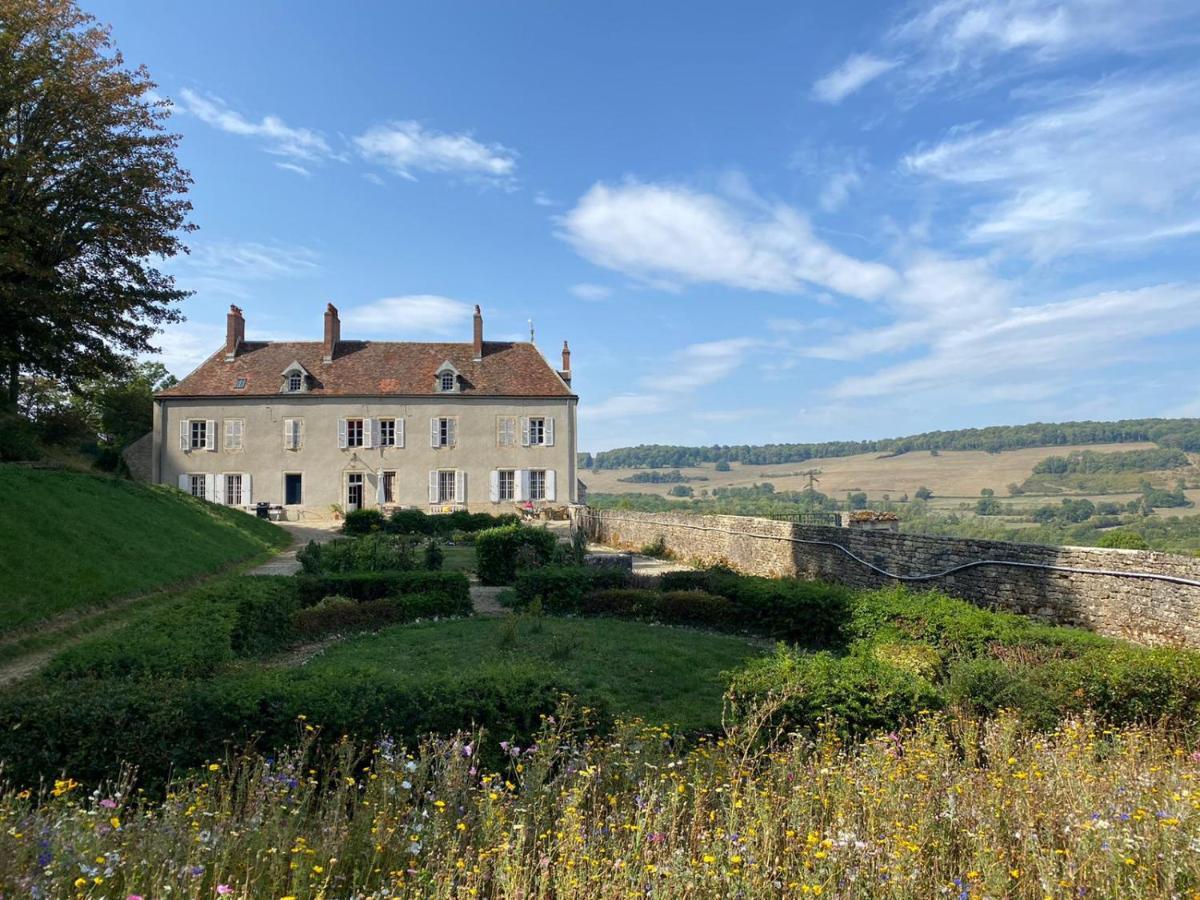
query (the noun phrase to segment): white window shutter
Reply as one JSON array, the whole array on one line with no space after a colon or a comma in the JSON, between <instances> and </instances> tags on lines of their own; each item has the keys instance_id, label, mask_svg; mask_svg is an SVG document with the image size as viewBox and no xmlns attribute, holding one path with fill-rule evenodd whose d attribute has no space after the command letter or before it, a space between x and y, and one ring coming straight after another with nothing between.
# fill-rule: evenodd
<instances>
[{"instance_id":1,"label":"white window shutter","mask_svg":"<svg viewBox=\"0 0 1200 900\"><path fill-rule=\"evenodd\" d=\"M546 470L544 475L545 487L545 499L548 501L556 501L556 479L554 470Z\"/></svg>"},{"instance_id":2,"label":"white window shutter","mask_svg":"<svg viewBox=\"0 0 1200 900\"><path fill-rule=\"evenodd\" d=\"M455 501L458 503L465 503L467 499L466 492L466 472L463 470L457 470L455 474Z\"/></svg>"},{"instance_id":3,"label":"white window shutter","mask_svg":"<svg viewBox=\"0 0 1200 900\"><path fill-rule=\"evenodd\" d=\"M405 419L401 417L395 420L395 436L396 446L399 448L403 448L405 444Z\"/></svg>"},{"instance_id":4,"label":"white window shutter","mask_svg":"<svg viewBox=\"0 0 1200 900\"><path fill-rule=\"evenodd\" d=\"M500 474L498 470L492 470L490 473L490 486L489 495L491 502L498 502L500 499Z\"/></svg>"},{"instance_id":5,"label":"white window shutter","mask_svg":"<svg viewBox=\"0 0 1200 900\"><path fill-rule=\"evenodd\" d=\"M242 495L241 499L242 505L248 506L253 504L251 482L251 475L248 473L241 473L242 481Z\"/></svg>"},{"instance_id":6,"label":"white window shutter","mask_svg":"<svg viewBox=\"0 0 1200 900\"><path fill-rule=\"evenodd\" d=\"M528 417L520 417L520 426L522 434L522 446L526 447L530 446L531 440L529 421Z\"/></svg>"},{"instance_id":7,"label":"white window shutter","mask_svg":"<svg viewBox=\"0 0 1200 900\"><path fill-rule=\"evenodd\" d=\"M438 487L438 470L431 470L429 473L429 503L434 504L440 502Z\"/></svg>"},{"instance_id":8,"label":"white window shutter","mask_svg":"<svg viewBox=\"0 0 1200 900\"><path fill-rule=\"evenodd\" d=\"M190 476L184 472L178 475L178 486L180 490L190 493Z\"/></svg>"},{"instance_id":9,"label":"white window shutter","mask_svg":"<svg viewBox=\"0 0 1200 900\"><path fill-rule=\"evenodd\" d=\"M457 442L456 440L457 420L454 416L447 419L447 445L450 447L455 447Z\"/></svg>"},{"instance_id":10,"label":"white window shutter","mask_svg":"<svg viewBox=\"0 0 1200 900\"><path fill-rule=\"evenodd\" d=\"M381 506L385 501L385 493L384 489L385 479L385 474L381 469L376 476L377 486L377 503Z\"/></svg>"},{"instance_id":11,"label":"white window shutter","mask_svg":"<svg viewBox=\"0 0 1200 900\"><path fill-rule=\"evenodd\" d=\"M440 446L439 418L435 417L430 420L431 426L430 435L431 447L436 448ZM437 502L436 500L431 502Z\"/></svg>"},{"instance_id":12,"label":"white window shutter","mask_svg":"<svg viewBox=\"0 0 1200 900\"><path fill-rule=\"evenodd\" d=\"M206 445L205 449L208 451L216 451L216 424L215 420L206 420Z\"/></svg>"},{"instance_id":13,"label":"white window shutter","mask_svg":"<svg viewBox=\"0 0 1200 900\"><path fill-rule=\"evenodd\" d=\"M530 499L530 475L529 470L522 469L516 472L516 484L517 500L524 501Z\"/></svg>"},{"instance_id":14,"label":"white window shutter","mask_svg":"<svg viewBox=\"0 0 1200 900\"><path fill-rule=\"evenodd\" d=\"M180 421L180 449L185 451L190 449L190 420L185 418Z\"/></svg>"},{"instance_id":15,"label":"white window shutter","mask_svg":"<svg viewBox=\"0 0 1200 900\"><path fill-rule=\"evenodd\" d=\"M292 427L293 419L283 419L283 446L285 450L294 448L292 441Z\"/></svg>"},{"instance_id":16,"label":"white window shutter","mask_svg":"<svg viewBox=\"0 0 1200 900\"><path fill-rule=\"evenodd\" d=\"M338 421L338 445L339 449L347 449L348 445L347 432L347 420L341 417Z\"/></svg>"},{"instance_id":17,"label":"white window shutter","mask_svg":"<svg viewBox=\"0 0 1200 900\"><path fill-rule=\"evenodd\" d=\"M305 422L301 419L294 420L293 435L293 443L295 449L299 449L303 446L304 423Z\"/></svg>"},{"instance_id":18,"label":"white window shutter","mask_svg":"<svg viewBox=\"0 0 1200 900\"><path fill-rule=\"evenodd\" d=\"M544 441L545 445L550 447L554 446L555 438L554 417L546 417L544 421Z\"/></svg>"},{"instance_id":19,"label":"white window shutter","mask_svg":"<svg viewBox=\"0 0 1200 900\"><path fill-rule=\"evenodd\" d=\"M205 496L207 500L214 501L216 496L216 476L212 474L204 474L205 484Z\"/></svg>"},{"instance_id":20,"label":"white window shutter","mask_svg":"<svg viewBox=\"0 0 1200 900\"><path fill-rule=\"evenodd\" d=\"M226 480L228 476L224 474L218 474L214 476L214 491L209 495L208 499L219 505L224 505L226 488Z\"/></svg>"},{"instance_id":21,"label":"white window shutter","mask_svg":"<svg viewBox=\"0 0 1200 900\"><path fill-rule=\"evenodd\" d=\"M368 449L378 445L376 428L377 426L377 420L370 418L366 418L362 420L362 434L363 448Z\"/></svg>"}]
</instances>

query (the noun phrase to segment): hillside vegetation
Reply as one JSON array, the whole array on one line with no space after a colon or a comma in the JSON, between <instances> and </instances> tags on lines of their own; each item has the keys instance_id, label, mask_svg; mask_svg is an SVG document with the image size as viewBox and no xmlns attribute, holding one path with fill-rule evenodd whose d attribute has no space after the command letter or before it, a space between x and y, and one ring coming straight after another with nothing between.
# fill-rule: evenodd
<instances>
[{"instance_id":1,"label":"hillside vegetation","mask_svg":"<svg viewBox=\"0 0 1200 900\"><path fill-rule=\"evenodd\" d=\"M706 463L729 462L763 465L873 453L899 454L923 450L980 450L990 452L1037 447L1115 443L1153 442L1162 447L1200 453L1200 419L1136 419L1110 422L1085 421L1062 423L1040 423L928 432L910 436L876 440L695 447L668 445L645 445L607 450L591 456L584 453L583 465L599 469L649 467L688 467Z\"/></svg>"},{"instance_id":2,"label":"hillside vegetation","mask_svg":"<svg viewBox=\"0 0 1200 900\"><path fill-rule=\"evenodd\" d=\"M170 488L140 484L121 479L60 470L45 470L0 465L0 505L5 511L0 524L0 635L75 608L101 605L116 598L142 592L215 570L288 543L288 534L272 524L241 512L201 501Z\"/></svg>"}]
</instances>

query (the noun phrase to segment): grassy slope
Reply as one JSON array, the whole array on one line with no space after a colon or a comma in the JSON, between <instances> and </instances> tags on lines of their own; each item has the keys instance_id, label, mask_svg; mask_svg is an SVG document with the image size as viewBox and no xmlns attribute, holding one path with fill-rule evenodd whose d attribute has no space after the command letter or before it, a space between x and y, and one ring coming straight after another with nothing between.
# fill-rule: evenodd
<instances>
[{"instance_id":1,"label":"grassy slope","mask_svg":"<svg viewBox=\"0 0 1200 900\"><path fill-rule=\"evenodd\" d=\"M678 726L686 731L717 729L720 723L724 682L719 673L739 666L762 649L740 638L606 619L542 619L540 632L528 619L519 623L516 643L506 647L503 639L504 619L478 618L458 621L403 626L334 646L296 672L296 677L320 679L325 671L351 669L370 679L372 671L384 669L416 674L460 673L475 667L533 660L563 671L582 689L599 692L610 698L614 712Z\"/></svg>"},{"instance_id":2,"label":"grassy slope","mask_svg":"<svg viewBox=\"0 0 1200 900\"><path fill-rule=\"evenodd\" d=\"M290 537L278 527L240 512L196 500L172 489L73 472L0 466L0 608L0 634L72 609L92 606L206 573L274 547L286 546Z\"/></svg>"}]
</instances>

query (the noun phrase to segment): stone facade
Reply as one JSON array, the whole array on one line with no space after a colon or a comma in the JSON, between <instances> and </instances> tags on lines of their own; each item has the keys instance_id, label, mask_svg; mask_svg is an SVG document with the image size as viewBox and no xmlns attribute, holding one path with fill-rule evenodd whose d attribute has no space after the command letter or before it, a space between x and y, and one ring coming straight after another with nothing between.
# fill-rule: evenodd
<instances>
[{"instance_id":1,"label":"stone facade","mask_svg":"<svg viewBox=\"0 0 1200 900\"><path fill-rule=\"evenodd\" d=\"M122 456L129 470L131 478L137 481L146 482L152 481L153 475L154 437L153 432L149 432L127 446L122 452Z\"/></svg>"},{"instance_id":2,"label":"stone facade","mask_svg":"<svg viewBox=\"0 0 1200 900\"><path fill-rule=\"evenodd\" d=\"M588 510L583 517L592 540L622 548L636 548L662 539L677 558L702 564L724 563L752 575L822 579L864 589L905 582L913 589L935 589L984 606L1025 614L1050 623L1083 627L1107 635L1153 645L1200 647L1200 559L1155 552L1034 545L804 525L747 517Z\"/></svg>"}]
</instances>

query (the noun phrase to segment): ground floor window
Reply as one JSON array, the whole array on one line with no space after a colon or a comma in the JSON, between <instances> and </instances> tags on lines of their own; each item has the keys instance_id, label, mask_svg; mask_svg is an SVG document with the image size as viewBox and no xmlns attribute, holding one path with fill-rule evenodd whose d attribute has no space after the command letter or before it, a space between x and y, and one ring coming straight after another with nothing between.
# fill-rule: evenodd
<instances>
[{"instance_id":1,"label":"ground floor window","mask_svg":"<svg viewBox=\"0 0 1200 900\"><path fill-rule=\"evenodd\" d=\"M206 476L202 475L189 475L189 483L190 493L194 496L202 499L206 498Z\"/></svg>"},{"instance_id":2,"label":"ground floor window","mask_svg":"<svg viewBox=\"0 0 1200 900\"><path fill-rule=\"evenodd\" d=\"M363 475L360 473L352 473L347 476L347 511L354 511L363 508Z\"/></svg>"},{"instance_id":3,"label":"ground floor window","mask_svg":"<svg viewBox=\"0 0 1200 900\"><path fill-rule=\"evenodd\" d=\"M546 500L546 474L545 470L529 470L529 500Z\"/></svg>"},{"instance_id":4,"label":"ground floor window","mask_svg":"<svg viewBox=\"0 0 1200 900\"><path fill-rule=\"evenodd\" d=\"M437 478L438 490L438 502L457 502L456 479L456 472L452 470L444 470L438 472Z\"/></svg>"},{"instance_id":5,"label":"ground floor window","mask_svg":"<svg viewBox=\"0 0 1200 900\"><path fill-rule=\"evenodd\" d=\"M229 474L224 477L225 485L225 495L224 502L226 505L237 506L243 505L243 480L241 474Z\"/></svg>"},{"instance_id":6,"label":"ground floor window","mask_svg":"<svg viewBox=\"0 0 1200 900\"><path fill-rule=\"evenodd\" d=\"M499 470L497 484L497 500L502 501L511 501L516 499L516 474L514 470Z\"/></svg>"},{"instance_id":7,"label":"ground floor window","mask_svg":"<svg viewBox=\"0 0 1200 900\"><path fill-rule=\"evenodd\" d=\"M392 471L387 471L382 473L382 501L385 503L395 503L395 484L396 472Z\"/></svg>"},{"instance_id":8,"label":"ground floor window","mask_svg":"<svg viewBox=\"0 0 1200 900\"><path fill-rule=\"evenodd\" d=\"M302 476L300 473L287 473L284 477L284 484L285 504L290 505L298 505L303 503Z\"/></svg>"}]
</instances>

